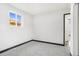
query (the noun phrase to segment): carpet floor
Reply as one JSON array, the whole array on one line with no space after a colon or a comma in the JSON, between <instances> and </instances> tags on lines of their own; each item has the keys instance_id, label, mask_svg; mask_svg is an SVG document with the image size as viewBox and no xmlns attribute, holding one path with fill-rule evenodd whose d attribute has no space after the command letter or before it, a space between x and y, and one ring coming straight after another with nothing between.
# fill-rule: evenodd
<instances>
[{"instance_id":1,"label":"carpet floor","mask_svg":"<svg viewBox=\"0 0 79 59\"><path fill-rule=\"evenodd\" d=\"M63 46L56 45L44 43L32 41L30 42L25 44L18 47L12 49L0 54L0 56L70 56L69 50L65 47Z\"/></svg>"}]
</instances>

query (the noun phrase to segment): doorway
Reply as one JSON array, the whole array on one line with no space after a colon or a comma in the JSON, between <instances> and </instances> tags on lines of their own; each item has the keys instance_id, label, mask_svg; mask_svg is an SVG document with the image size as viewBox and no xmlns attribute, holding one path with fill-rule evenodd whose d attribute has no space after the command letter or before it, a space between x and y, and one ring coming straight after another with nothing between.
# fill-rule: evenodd
<instances>
[{"instance_id":1,"label":"doorway","mask_svg":"<svg viewBox=\"0 0 79 59\"><path fill-rule=\"evenodd\" d=\"M66 13L65 15L64 13L64 43L65 47L67 47L70 51L70 47L71 35L71 24L70 13Z\"/></svg>"}]
</instances>

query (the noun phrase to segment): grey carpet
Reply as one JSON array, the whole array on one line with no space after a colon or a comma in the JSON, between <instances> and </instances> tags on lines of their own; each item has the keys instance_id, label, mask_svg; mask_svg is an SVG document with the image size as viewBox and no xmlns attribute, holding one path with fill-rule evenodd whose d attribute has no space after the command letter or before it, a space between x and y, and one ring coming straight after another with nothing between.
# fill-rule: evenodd
<instances>
[{"instance_id":1,"label":"grey carpet","mask_svg":"<svg viewBox=\"0 0 79 59\"><path fill-rule=\"evenodd\" d=\"M25 44L18 47L12 49L1 54L0 55L1 56L70 56L70 54L67 48L63 46L56 45L44 43L32 41L30 42Z\"/></svg>"}]
</instances>

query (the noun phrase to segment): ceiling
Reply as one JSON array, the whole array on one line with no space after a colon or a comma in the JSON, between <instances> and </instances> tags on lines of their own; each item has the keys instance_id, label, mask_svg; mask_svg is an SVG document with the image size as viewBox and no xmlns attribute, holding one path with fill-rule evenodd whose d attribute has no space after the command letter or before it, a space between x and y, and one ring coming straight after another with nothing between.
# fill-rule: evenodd
<instances>
[{"instance_id":1,"label":"ceiling","mask_svg":"<svg viewBox=\"0 0 79 59\"><path fill-rule=\"evenodd\" d=\"M70 4L68 3L11 3L13 4L9 4L17 8L29 13L33 15L34 15L47 12L53 11L61 9L70 9Z\"/></svg>"}]
</instances>

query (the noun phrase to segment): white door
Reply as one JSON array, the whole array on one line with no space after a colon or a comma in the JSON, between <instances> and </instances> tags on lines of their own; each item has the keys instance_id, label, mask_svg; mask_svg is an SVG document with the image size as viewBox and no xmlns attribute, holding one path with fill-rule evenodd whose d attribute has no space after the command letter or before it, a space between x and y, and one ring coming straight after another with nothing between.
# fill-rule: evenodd
<instances>
[{"instance_id":1,"label":"white door","mask_svg":"<svg viewBox=\"0 0 79 59\"><path fill-rule=\"evenodd\" d=\"M70 50L70 46L71 36L71 23L70 14L66 14L68 15L65 15L65 46L68 47L69 51Z\"/></svg>"}]
</instances>

